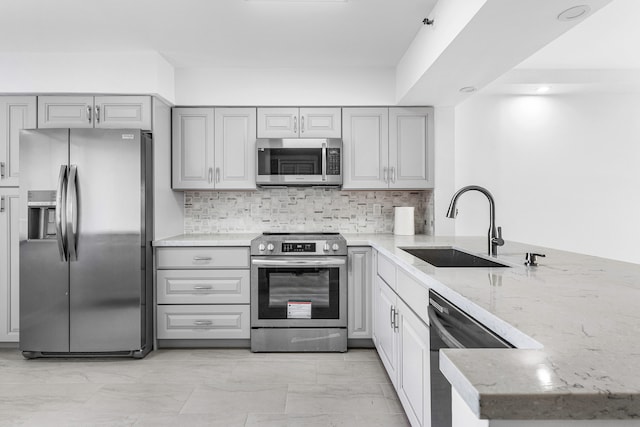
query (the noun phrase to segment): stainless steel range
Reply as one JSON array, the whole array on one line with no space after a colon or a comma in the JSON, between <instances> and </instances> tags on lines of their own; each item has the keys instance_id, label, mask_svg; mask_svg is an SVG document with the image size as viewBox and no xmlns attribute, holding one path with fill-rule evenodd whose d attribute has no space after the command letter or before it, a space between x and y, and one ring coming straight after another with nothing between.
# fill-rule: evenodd
<instances>
[{"instance_id":1,"label":"stainless steel range","mask_svg":"<svg viewBox=\"0 0 640 427\"><path fill-rule=\"evenodd\" d=\"M337 233L266 233L252 240L251 247L251 349L255 352L277 352L332 351L343 352L347 350L347 248L345 239Z\"/></svg>"}]
</instances>

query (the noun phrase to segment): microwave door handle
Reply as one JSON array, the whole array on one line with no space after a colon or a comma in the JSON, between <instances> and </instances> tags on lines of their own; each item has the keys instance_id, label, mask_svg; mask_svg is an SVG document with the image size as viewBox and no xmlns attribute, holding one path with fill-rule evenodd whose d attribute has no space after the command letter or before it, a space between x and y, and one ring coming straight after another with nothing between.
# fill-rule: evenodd
<instances>
[{"instance_id":1,"label":"microwave door handle","mask_svg":"<svg viewBox=\"0 0 640 427\"><path fill-rule=\"evenodd\" d=\"M327 181L327 146L326 142L323 142L322 145L321 155L322 159L322 181Z\"/></svg>"}]
</instances>

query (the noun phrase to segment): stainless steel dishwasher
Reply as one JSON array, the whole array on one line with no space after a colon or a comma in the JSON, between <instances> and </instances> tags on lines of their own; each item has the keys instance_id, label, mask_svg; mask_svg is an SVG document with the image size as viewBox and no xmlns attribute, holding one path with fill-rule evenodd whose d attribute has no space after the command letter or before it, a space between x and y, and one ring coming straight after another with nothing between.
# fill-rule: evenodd
<instances>
[{"instance_id":1,"label":"stainless steel dishwasher","mask_svg":"<svg viewBox=\"0 0 640 427\"><path fill-rule=\"evenodd\" d=\"M431 427L451 427L452 423L451 398L451 385L439 369L439 350L445 348L513 348L513 346L496 335L484 326L438 294L430 290L428 312L430 323L430 361L431 383Z\"/></svg>"}]
</instances>

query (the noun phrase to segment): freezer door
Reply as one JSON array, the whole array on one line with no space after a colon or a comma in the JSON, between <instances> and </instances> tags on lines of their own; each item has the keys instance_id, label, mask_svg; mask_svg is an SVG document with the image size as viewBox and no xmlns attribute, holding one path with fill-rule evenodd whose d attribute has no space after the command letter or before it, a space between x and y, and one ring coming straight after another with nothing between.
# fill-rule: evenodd
<instances>
[{"instance_id":1,"label":"freezer door","mask_svg":"<svg viewBox=\"0 0 640 427\"><path fill-rule=\"evenodd\" d=\"M20 131L20 197L19 226L20 254L20 349L24 351L45 352L69 352L69 275L68 262L64 261L63 233L61 211L66 172L68 161L68 130L53 129Z\"/></svg>"},{"instance_id":2,"label":"freezer door","mask_svg":"<svg viewBox=\"0 0 640 427\"><path fill-rule=\"evenodd\" d=\"M141 348L145 269L144 250L144 165L140 130L88 130L72 129L70 139L70 175L67 216L68 242L70 257L70 352L101 352L137 350ZM75 182L71 179L75 173Z\"/></svg>"}]
</instances>

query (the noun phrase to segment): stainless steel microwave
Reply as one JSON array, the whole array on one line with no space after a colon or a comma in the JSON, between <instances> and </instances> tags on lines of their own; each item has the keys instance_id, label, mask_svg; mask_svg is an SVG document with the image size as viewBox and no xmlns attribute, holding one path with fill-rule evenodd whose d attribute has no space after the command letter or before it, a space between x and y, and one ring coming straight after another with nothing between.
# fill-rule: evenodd
<instances>
[{"instance_id":1,"label":"stainless steel microwave","mask_svg":"<svg viewBox=\"0 0 640 427\"><path fill-rule=\"evenodd\" d=\"M256 185L263 186L342 186L342 139L257 139L257 164Z\"/></svg>"}]
</instances>

